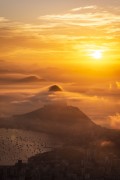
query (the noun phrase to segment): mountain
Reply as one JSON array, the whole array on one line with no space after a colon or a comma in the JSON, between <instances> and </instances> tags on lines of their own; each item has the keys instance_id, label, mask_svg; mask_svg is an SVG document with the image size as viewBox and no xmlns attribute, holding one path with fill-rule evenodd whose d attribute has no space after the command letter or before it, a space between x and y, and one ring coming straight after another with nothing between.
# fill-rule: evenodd
<instances>
[{"instance_id":1,"label":"mountain","mask_svg":"<svg viewBox=\"0 0 120 180\"><path fill-rule=\"evenodd\" d=\"M19 83L24 83L22 84L27 83L34 83L45 82L46 80L42 78L38 77L40 76L31 75L27 75L29 76L21 77L22 78L14 77L0 77L0 84L11 84L11 83L13 84L16 83L14 84Z\"/></svg>"},{"instance_id":2,"label":"mountain","mask_svg":"<svg viewBox=\"0 0 120 180\"><path fill-rule=\"evenodd\" d=\"M16 80L17 83L27 83L40 82L44 82L45 80L36 76L30 76Z\"/></svg>"},{"instance_id":3,"label":"mountain","mask_svg":"<svg viewBox=\"0 0 120 180\"><path fill-rule=\"evenodd\" d=\"M34 111L24 114L20 115L16 115L12 117L11 122L14 122L11 124L15 125L16 128L20 128L36 130L41 131L48 133L65 135L70 134L72 134L72 136L76 135L77 133L79 134L82 130L85 134L87 132L85 131L90 131L92 128L98 126L92 122L89 117L88 117L81 111L76 107L70 106L65 105L67 104L49 104L51 105L46 105L43 107Z\"/></svg>"},{"instance_id":4,"label":"mountain","mask_svg":"<svg viewBox=\"0 0 120 180\"><path fill-rule=\"evenodd\" d=\"M53 92L62 91L62 88L57 85L53 85L49 87L49 92Z\"/></svg>"},{"instance_id":5,"label":"mountain","mask_svg":"<svg viewBox=\"0 0 120 180\"><path fill-rule=\"evenodd\" d=\"M68 106L64 103L54 104L50 104L31 112L19 115L14 115L13 117L5 118L0 118L0 133L1 131L0 140L0 154L2 155L0 161L3 164L7 164L13 162L13 163L18 159L22 159L24 160L33 155L37 154L42 148L42 152L50 150L50 149L42 146L44 145L51 146L54 150L55 144L59 147L76 147L86 149L92 149L93 153L95 151L99 152L97 154L105 149L108 152L116 156L120 157L120 151L119 153L120 145L120 131L111 129L108 129L95 124L87 115L82 112L78 107ZM51 144L52 141L52 146Z\"/></svg>"},{"instance_id":6,"label":"mountain","mask_svg":"<svg viewBox=\"0 0 120 180\"><path fill-rule=\"evenodd\" d=\"M31 112L24 114L20 115L16 115L10 118L7 118L3 120L0 120L1 124L0 123L1 127L13 128L18 129L29 130L41 132L48 134L50 134L58 138L63 141L67 144L72 144L79 145L77 144L85 145L96 144L107 145L107 146L115 144L115 146L120 147L120 140L119 142L120 135L120 131L105 128L95 124L91 119L76 107L70 106L65 105L67 104L50 104Z\"/></svg>"}]
</instances>

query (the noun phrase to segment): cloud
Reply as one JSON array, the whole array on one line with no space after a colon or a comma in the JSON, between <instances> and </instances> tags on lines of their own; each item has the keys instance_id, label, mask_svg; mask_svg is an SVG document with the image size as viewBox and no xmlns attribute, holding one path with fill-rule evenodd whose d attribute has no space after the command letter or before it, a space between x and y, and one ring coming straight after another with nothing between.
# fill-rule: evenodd
<instances>
[{"instance_id":1,"label":"cloud","mask_svg":"<svg viewBox=\"0 0 120 180\"><path fill-rule=\"evenodd\" d=\"M12 114L16 114L28 112L39 108L45 105L45 104L54 103L66 103L69 105L77 106L78 107L86 113L93 120L99 124L106 126L109 126L107 122L108 116L120 111L119 110L120 106L119 95L120 94L116 95L115 92L108 95L109 89L93 89L92 91L92 87L88 89L89 88L84 87L76 86L72 89L71 88L72 84L61 84L65 87L63 88L60 87L62 86L56 85L59 89L63 91L56 91L56 87L53 91L49 91L50 88L55 86L54 85L48 86L49 82L46 83L46 87L45 88L45 83L41 82L39 85L39 88L37 84L37 90L36 87L33 91L33 84L31 84L31 87L23 86L23 89L17 89L12 92L8 94L8 92L4 93L1 94L1 105L0 103L1 109L0 108L1 114L5 114L6 112ZM75 91L76 88L76 93Z\"/></svg>"},{"instance_id":2,"label":"cloud","mask_svg":"<svg viewBox=\"0 0 120 180\"><path fill-rule=\"evenodd\" d=\"M116 84L117 88L120 89L120 82L117 81Z\"/></svg>"},{"instance_id":3,"label":"cloud","mask_svg":"<svg viewBox=\"0 0 120 180\"><path fill-rule=\"evenodd\" d=\"M82 10L85 10L88 9L86 10L91 9L96 9L98 7L94 5L90 6L88 6L75 8L70 11L74 12Z\"/></svg>"},{"instance_id":4,"label":"cloud","mask_svg":"<svg viewBox=\"0 0 120 180\"><path fill-rule=\"evenodd\" d=\"M110 123L110 127L116 129L120 129L120 113L118 113L115 115L109 116L108 123Z\"/></svg>"},{"instance_id":5,"label":"cloud","mask_svg":"<svg viewBox=\"0 0 120 180\"><path fill-rule=\"evenodd\" d=\"M56 22L64 26L66 25L83 26L88 26L86 27L93 26L99 26L108 25L112 23L115 23L120 21L120 16L119 14L115 14L111 12L103 10L101 11L102 10L98 8L97 11L93 12L92 12L88 10L95 9L97 8L93 6L89 6L91 7L85 7L81 9L87 9L88 11L89 12L84 12L74 13L74 11L70 13L63 14L59 14L47 15L41 16L40 15L39 20L45 20L52 23ZM80 10L79 8L76 10Z\"/></svg>"},{"instance_id":6,"label":"cloud","mask_svg":"<svg viewBox=\"0 0 120 180\"><path fill-rule=\"evenodd\" d=\"M33 54L33 57L37 56L46 57L46 52L50 53L52 52L68 54L73 51L73 46L79 43L79 49L83 49L83 43L91 43L98 38L99 40L104 39L107 44L103 46L108 46L108 42L109 40L109 46L113 47L112 42L118 43L118 37L116 40L116 31L119 31L120 26L119 21L120 23L120 16L118 10L116 12L113 8L113 11L109 8L104 9L93 5L91 6L79 7L72 10L63 14L51 14L40 16L38 19L40 20L36 23L29 23L14 22L3 17L1 17L0 26L0 38L1 50L0 57L17 57L19 54L19 58L27 57Z\"/></svg>"},{"instance_id":7,"label":"cloud","mask_svg":"<svg viewBox=\"0 0 120 180\"><path fill-rule=\"evenodd\" d=\"M5 23L9 21L9 20L4 17L0 17L0 23Z\"/></svg>"},{"instance_id":8,"label":"cloud","mask_svg":"<svg viewBox=\"0 0 120 180\"><path fill-rule=\"evenodd\" d=\"M86 114L96 123L109 128L119 128L119 116L115 113L119 112L120 106L120 102L119 98L120 96L119 91L116 95L116 90L112 89L110 91L109 86L106 88L93 88L91 84L87 85L81 83L81 87L80 84L64 83L60 84L60 85L55 83L51 84L50 82L42 82L38 85L29 84L29 86L25 85L16 86L16 85L11 88L7 85L8 89L7 91L6 87L2 89L1 88L0 97L0 115L1 117L10 116L16 114L23 114L40 108L48 104L64 104L71 105L77 107ZM53 91L49 91L49 90L52 86ZM56 85L57 87L60 91L56 91Z\"/></svg>"},{"instance_id":9,"label":"cloud","mask_svg":"<svg viewBox=\"0 0 120 180\"><path fill-rule=\"evenodd\" d=\"M0 95L0 100L1 98L0 105L0 116L6 116L16 114L21 114L32 111L41 107L45 105L45 104L58 103L63 103L63 105L67 101L65 96L64 91L56 91L56 89L54 89L54 86L47 86L43 88L42 89L43 84L42 82L41 87L41 89L36 92L36 88L33 92L33 89L29 90L28 91L29 86L23 86L24 91L22 93L22 89L21 87L21 91L17 89L10 92L11 93L6 92L2 92ZM52 87L53 91L48 90ZM31 87L33 88L33 84ZM60 88L59 86L56 87Z\"/></svg>"},{"instance_id":10,"label":"cloud","mask_svg":"<svg viewBox=\"0 0 120 180\"><path fill-rule=\"evenodd\" d=\"M24 99L23 101L13 102L14 103L19 105L20 104L24 106L24 102L25 104L27 103L29 107L29 104L32 104L34 106L42 106L46 104L55 103L60 103L64 101L66 101L65 91L61 89L58 85L52 85L48 87L46 87L42 89L38 92L34 94L30 94L32 95L27 97L29 98Z\"/></svg>"}]
</instances>

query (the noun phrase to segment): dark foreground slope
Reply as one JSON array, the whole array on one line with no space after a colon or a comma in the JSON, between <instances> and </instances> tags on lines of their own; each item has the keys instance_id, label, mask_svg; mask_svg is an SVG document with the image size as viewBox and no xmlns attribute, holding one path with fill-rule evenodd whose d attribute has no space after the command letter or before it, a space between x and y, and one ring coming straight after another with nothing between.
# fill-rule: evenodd
<instances>
[{"instance_id":1,"label":"dark foreground slope","mask_svg":"<svg viewBox=\"0 0 120 180\"><path fill-rule=\"evenodd\" d=\"M28 163L25 164L20 161L14 166L4 167L0 167L1 180L15 179L16 180L22 179L25 180L119 180L120 174L120 160L113 155L114 154L109 153L102 149L87 148L73 147L68 147L66 148L60 148L50 152L42 153L44 154L39 154L28 159Z\"/></svg>"},{"instance_id":2,"label":"dark foreground slope","mask_svg":"<svg viewBox=\"0 0 120 180\"><path fill-rule=\"evenodd\" d=\"M49 179L62 180L86 180L84 179L93 180L115 180L119 179L120 175L120 160L114 156L114 155L107 152L105 150L96 148L96 149L92 148L84 149L86 148L82 148L68 147L70 148L65 148L54 150L54 151L36 155L37 156L31 157L28 161L28 172L26 175L26 177L30 178L34 177L35 179L35 175L37 175L36 179L44 179L51 180ZM32 170L32 167L36 167L36 169Z\"/></svg>"}]
</instances>

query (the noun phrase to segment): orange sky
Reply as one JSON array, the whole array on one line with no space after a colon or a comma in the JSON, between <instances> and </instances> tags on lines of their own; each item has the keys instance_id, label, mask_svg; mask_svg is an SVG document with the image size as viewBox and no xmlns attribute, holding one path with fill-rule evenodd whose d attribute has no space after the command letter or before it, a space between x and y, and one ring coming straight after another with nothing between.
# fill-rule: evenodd
<instances>
[{"instance_id":1,"label":"orange sky","mask_svg":"<svg viewBox=\"0 0 120 180\"><path fill-rule=\"evenodd\" d=\"M120 27L120 12L119 8L115 7L104 7L96 5L85 6L78 7L61 12L50 14L46 14L36 17L36 21L26 22L12 20L6 17L1 14L0 21L0 35L1 39L0 44L1 48L0 57L1 59L16 61L20 62L33 63L44 64L44 62L50 65L56 65L60 63L67 64L71 63L76 64L85 63L85 67L89 63L94 66L95 59L89 55L93 50L101 50L103 55L102 56L101 63L106 64L117 63L119 66L120 55L119 51L120 47L119 35Z\"/></svg>"},{"instance_id":2,"label":"orange sky","mask_svg":"<svg viewBox=\"0 0 120 180\"><path fill-rule=\"evenodd\" d=\"M37 92L42 88L50 85L54 83L59 84L65 89L66 94L73 96L71 103L76 102L76 97L78 97L79 102L75 103L79 106L83 105L83 109L94 118L101 114L107 118L110 116L116 117L118 122L120 102L119 100L120 94L120 16L120 2L116 1L114 2L109 0L93 1L85 1L69 0L57 2L54 0L51 1L45 0L45 2L38 1L26 0L23 2L14 0L10 3L6 0L0 0L0 45L1 49L0 54L0 85L2 90L1 93L9 92L9 90L13 92L17 91L29 93L30 92ZM40 77L46 81L35 85L34 83L29 86L14 84L16 79L25 77L28 76L33 76L39 79ZM4 100L2 105L6 106L6 102L11 105L12 101L9 102ZM99 114L94 115L94 107ZM70 94L70 92L77 93L77 95ZM100 56L101 57L96 57L96 53ZM17 97L15 96L15 101Z\"/></svg>"}]
</instances>

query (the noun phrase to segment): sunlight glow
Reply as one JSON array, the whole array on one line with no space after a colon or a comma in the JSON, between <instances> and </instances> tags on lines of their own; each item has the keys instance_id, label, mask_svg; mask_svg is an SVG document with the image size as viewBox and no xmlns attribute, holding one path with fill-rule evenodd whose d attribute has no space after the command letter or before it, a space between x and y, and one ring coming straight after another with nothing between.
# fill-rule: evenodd
<instances>
[{"instance_id":1,"label":"sunlight glow","mask_svg":"<svg viewBox=\"0 0 120 180\"><path fill-rule=\"evenodd\" d=\"M94 50L92 54L90 55L94 58L97 59L101 59L102 57L102 51L100 50Z\"/></svg>"}]
</instances>

